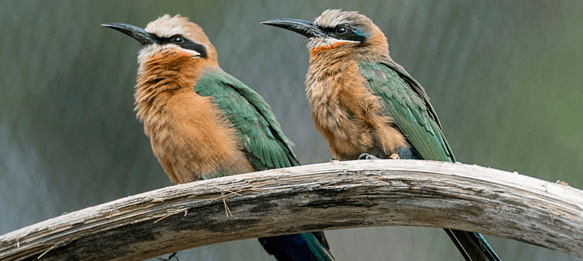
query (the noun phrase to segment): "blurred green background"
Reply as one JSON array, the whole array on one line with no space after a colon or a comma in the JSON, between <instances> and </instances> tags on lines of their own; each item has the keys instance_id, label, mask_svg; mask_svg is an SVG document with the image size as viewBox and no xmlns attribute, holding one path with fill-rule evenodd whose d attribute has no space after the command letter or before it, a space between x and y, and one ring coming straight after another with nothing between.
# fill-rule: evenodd
<instances>
[{"instance_id":1,"label":"blurred green background","mask_svg":"<svg viewBox=\"0 0 583 261\"><path fill-rule=\"evenodd\" d=\"M583 28L583 1L446 0L436 1L391 0L345 1L320 0L270 1L205 0L201 1L19 1L1 0L0 6L0 234L69 212L129 195L171 185L152 153L149 143L133 111L133 86L135 81L139 43L120 33L99 26L106 22L124 22L142 27L165 13L186 15L202 26L217 49L222 68L258 91L271 105L285 132L294 143L296 153L304 164L328 161L331 156L324 141L314 129L309 106L305 99L303 82L308 63L305 39L293 33L258 24L263 20L284 17L312 20L327 8L357 10L371 18L387 34L393 59L403 65L426 89L439 115L447 137L459 161L521 173L550 181L563 180L575 187L583 187ZM327 232L333 253L340 260L463 260L440 228L378 227ZM274 260L261 249L255 238L193 249L179 253L180 260ZM583 260L550 250L496 237L487 237L503 260Z\"/></svg>"}]
</instances>

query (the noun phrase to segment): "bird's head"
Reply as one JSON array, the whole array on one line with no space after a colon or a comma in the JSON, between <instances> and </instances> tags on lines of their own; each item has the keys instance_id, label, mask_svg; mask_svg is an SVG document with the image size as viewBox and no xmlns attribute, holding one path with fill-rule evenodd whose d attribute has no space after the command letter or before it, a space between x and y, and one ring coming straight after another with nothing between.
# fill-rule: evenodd
<instances>
[{"instance_id":1,"label":"bird's head","mask_svg":"<svg viewBox=\"0 0 583 261\"><path fill-rule=\"evenodd\" d=\"M297 19L285 18L270 20L261 23L282 28L301 34L309 38L310 40L307 46L311 55L320 54L329 54L368 53L372 52L379 53L388 53L388 47L386 38L380 29L367 17L355 11L343 11L339 9L325 10L314 22Z\"/></svg>"},{"instance_id":2,"label":"bird's head","mask_svg":"<svg viewBox=\"0 0 583 261\"><path fill-rule=\"evenodd\" d=\"M102 26L114 29L134 38L144 46L140 52L138 58L138 62L140 66L139 73L156 68L171 71L181 71L196 70L208 66L218 66L217 58L217 54L215 49L200 26L190 21L187 17L165 15L147 24L145 29L136 26L120 23L110 23L102 24Z\"/></svg>"}]
</instances>

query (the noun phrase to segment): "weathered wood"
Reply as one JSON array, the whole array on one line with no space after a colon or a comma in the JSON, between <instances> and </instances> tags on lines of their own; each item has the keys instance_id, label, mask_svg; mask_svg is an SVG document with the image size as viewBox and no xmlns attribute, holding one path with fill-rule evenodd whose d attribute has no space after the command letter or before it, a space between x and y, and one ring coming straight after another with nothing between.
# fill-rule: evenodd
<instances>
[{"instance_id":1,"label":"weathered wood","mask_svg":"<svg viewBox=\"0 0 583 261\"><path fill-rule=\"evenodd\" d=\"M179 250L233 240L308 231L377 226L418 226L451 228L472 231L514 239L560 251L574 256L583 257L583 191L568 186L560 185L513 173L476 166L439 162L403 160L336 162L311 165L232 176L173 186L124 198L57 217L0 236L0 260L92 260L140 260Z\"/></svg>"}]
</instances>

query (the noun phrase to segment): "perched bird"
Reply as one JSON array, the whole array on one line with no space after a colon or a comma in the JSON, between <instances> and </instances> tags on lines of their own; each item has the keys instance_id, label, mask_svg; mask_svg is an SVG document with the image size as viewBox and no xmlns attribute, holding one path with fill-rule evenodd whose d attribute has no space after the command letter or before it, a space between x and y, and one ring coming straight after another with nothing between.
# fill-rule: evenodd
<instances>
[{"instance_id":1,"label":"perched bird","mask_svg":"<svg viewBox=\"0 0 583 261\"><path fill-rule=\"evenodd\" d=\"M136 116L144 125L145 134L150 138L152 150L169 178L175 184L228 175L300 165L269 106L258 94L243 83L225 72L219 67L216 50L200 27L185 17L165 15L149 23L145 29L123 23L110 23L101 25L117 30L134 38L144 46L138 57L139 66L134 96ZM322 232L279 236L259 239L263 247L279 260L332 260L327 242Z\"/></svg>"},{"instance_id":2,"label":"perched bird","mask_svg":"<svg viewBox=\"0 0 583 261\"><path fill-rule=\"evenodd\" d=\"M372 156L380 158L407 158L455 162L455 158L444 136L437 116L424 89L402 66L393 61L389 54L387 39L381 30L367 17L354 11L326 10L314 22L288 18L265 21L263 24L284 28L308 37L309 58L310 62L305 84L307 98L312 108L312 115L317 129L325 138L335 158L341 160L351 160ZM448 229L444 229L467 260L500 260L482 236L477 233Z\"/></svg>"}]
</instances>

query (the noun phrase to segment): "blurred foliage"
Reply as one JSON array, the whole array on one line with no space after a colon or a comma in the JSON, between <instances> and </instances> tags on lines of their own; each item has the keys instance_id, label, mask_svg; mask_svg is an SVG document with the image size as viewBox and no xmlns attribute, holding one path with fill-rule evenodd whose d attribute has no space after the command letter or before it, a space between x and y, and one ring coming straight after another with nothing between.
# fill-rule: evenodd
<instances>
[{"instance_id":1,"label":"blurred foliage","mask_svg":"<svg viewBox=\"0 0 583 261\"><path fill-rule=\"evenodd\" d=\"M518 172L551 181L562 179L576 187L583 188L583 105L583 2L574 0L494 1L409 1L405 0L365 1L198 1L0 1L0 26L3 37L0 41L0 208L0 234L70 211L170 184L151 152L149 143L133 111L132 87L135 83L138 43L121 34L99 27L104 22L122 22L144 27L148 22L166 13L186 15L202 26L219 52L219 61L224 69L258 91L271 105L285 132L294 143L296 152L304 163L325 162L331 157L326 145L313 126L310 109L305 99L303 80L309 63L304 39L290 32L260 25L263 20L286 17L312 20L327 8L355 9L372 18L388 36L392 56L424 85L440 117L447 136L459 161ZM439 229L425 228L381 227L327 232L335 256L342 260L461 260L453 245ZM181 260L198 259L271 259L253 239L193 249L180 254ZM579 260L560 253L506 239L488 237L503 260Z\"/></svg>"}]
</instances>

